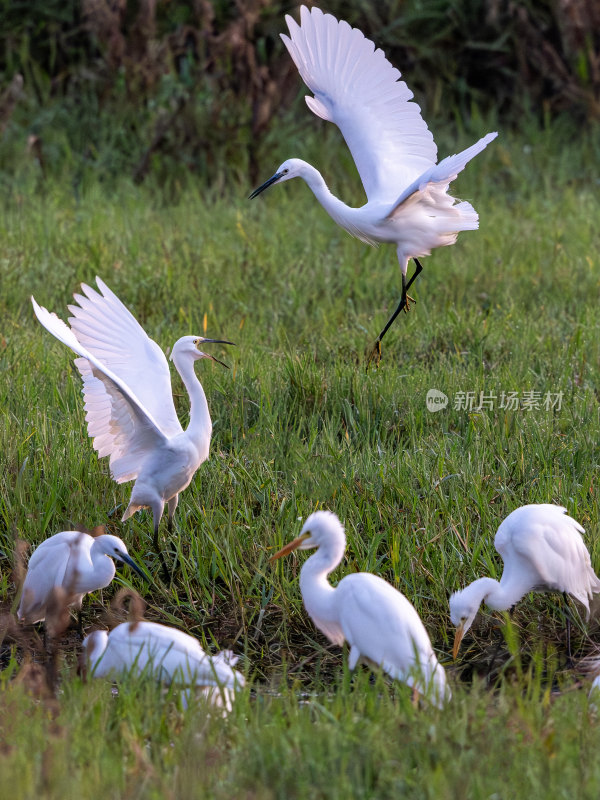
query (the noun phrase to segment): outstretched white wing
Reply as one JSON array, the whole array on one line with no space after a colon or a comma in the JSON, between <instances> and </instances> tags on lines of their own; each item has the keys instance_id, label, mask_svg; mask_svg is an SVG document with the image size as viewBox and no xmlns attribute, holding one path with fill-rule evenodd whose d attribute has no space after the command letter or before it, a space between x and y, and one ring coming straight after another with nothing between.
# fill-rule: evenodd
<instances>
[{"instance_id":1,"label":"outstretched white wing","mask_svg":"<svg viewBox=\"0 0 600 800\"><path fill-rule=\"evenodd\" d=\"M433 137L421 115L421 110L399 72L361 31L315 8L309 11L304 5L301 9L301 27L291 17L285 16L291 38L283 34L281 36L305 83L315 96L306 98L307 105L316 115L337 125L342 133L354 159L369 201L394 202L405 188L437 162L437 149Z\"/></svg>"},{"instance_id":2,"label":"outstretched white wing","mask_svg":"<svg viewBox=\"0 0 600 800\"><path fill-rule=\"evenodd\" d=\"M430 187L436 187L444 192L448 186L465 167L468 162L479 153L492 141L498 136L497 132L491 132L463 151L445 158L439 163L428 168L426 172L420 175L408 186L404 190L396 200L389 216L393 216L396 209L417 192L424 192ZM454 201L451 197L449 202L451 206Z\"/></svg>"},{"instance_id":3,"label":"outstretched white wing","mask_svg":"<svg viewBox=\"0 0 600 800\"><path fill-rule=\"evenodd\" d=\"M110 466L114 479L119 483L134 479L147 455L166 443L167 437L150 412L130 388L127 383L104 364L91 352L82 345L73 331L62 320L39 305L32 296L33 311L43 326L80 356L75 362L83 378L84 383L83 390L89 435L94 438L94 446L100 456L110 455Z\"/></svg>"},{"instance_id":4,"label":"outstretched white wing","mask_svg":"<svg viewBox=\"0 0 600 800\"><path fill-rule=\"evenodd\" d=\"M182 428L177 416L173 400L170 371L166 357L157 343L150 338L135 318L114 293L97 276L96 281L101 294L84 283L81 288L85 296L77 294L73 297L79 305L68 305L69 310L74 315L68 320L79 342L106 367L123 381L150 414L166 437L171 437L181 432Z\"/></svg>"}]
</instances>

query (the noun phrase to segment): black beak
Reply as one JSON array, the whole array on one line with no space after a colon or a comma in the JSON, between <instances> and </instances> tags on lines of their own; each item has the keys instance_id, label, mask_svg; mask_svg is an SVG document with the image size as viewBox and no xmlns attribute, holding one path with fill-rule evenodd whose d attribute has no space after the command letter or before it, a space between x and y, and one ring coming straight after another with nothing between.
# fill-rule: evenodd
<instances>
[{"instance_id":1,"label":"black beak","mask_svg":"<svg viewBox=\"0 0 600 800\"><path fill-rule=\"evenodd\" d=\"M209 358L215 362L223 366L224 367L229 369L229 366L225 363L221 361L215 357L211 355L208 355Z\"/></svg>"},{"instance_id":2,"label":"black beak","mask_svg":"<svg viewBox=\"0 0 600 800\"><path fill-rule=\"evenodd\" d=\"M259 187L250 194L248 199L253 199L255 198L266 189L279 180L283 176L284 172L280 172L275 174Z\"/></svg>"},{"instance_id":3,"label":"black beak","mask_svg":"<svg viewBox=\"0 0 600 800\"><path fill-rule=\"evenodd\" d=\"M126 563L141 577L145 580L148 580L148 577L128 555L122 552L119 552L118 555L121 560Z\"/></svg>"},{"instance_id":4,"label":"black beak","mask_svg":"<svg viewBox=\"0 0 600 800\"><path fill-rule=\"evenodd\" d=\"M230 345L235 346L235 343L225 340L211 339L203 338L202 343L217 343ZM229 368L229 366L215 357L207 354L210 359L221 365L226 368Z\"/></svg>"}]
</instances>

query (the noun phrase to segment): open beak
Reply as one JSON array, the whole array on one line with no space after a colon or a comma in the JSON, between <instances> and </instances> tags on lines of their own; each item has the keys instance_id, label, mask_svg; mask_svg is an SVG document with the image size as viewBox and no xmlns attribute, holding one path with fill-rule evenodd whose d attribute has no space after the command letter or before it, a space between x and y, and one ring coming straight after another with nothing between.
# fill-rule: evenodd
<instances>
[{"instance_id":1,"label":"open beak","mask_svg":"<svg viewBox=\"0 0 600 800\"><path fill-rule=\"evenodd\" d=\"M456 660L460 646L462 640L464 635L464 626L465 624L463 620L459 625L456 630L453 647L453 658Z\"/></svg>"},{"instance_id":2,"label":"open beak","mask_svg":"<svg viewBox=\"0 0 600 800\"><path fill-rule=\"evenodd\" d=\"M148 578L138 565L126 554L122 552L119 552L119 556L122 561L126 563L141 577L145 580L148 580Z\"/></svg>"},{"instance_id":3,"label":"open beak","mask_svg":"<svg viewBox=\"0 0 600 800\"><path fill-rule=\"evenodd\" d=\"M269 561L272 562L292 552L302 545L303 542L310 538L311 534L308 530L287 544L279 551L269 558Z\"/></svg>"},{"instance_id":4,"label":"open beak","mask_svg":"<svg viewBox=\"0 0 600 800\"><path fill-rule=\"evenodd\" d=\"M254 199L265 190L280 179L283 175L283 172L276 173L260 186L256 189L249 195L248 199Z\"/></svg>"},{"instance_id":5,"label":"open beak","mask_svg":"<svg viewBox=\"0 0 600 800\"><path fill-rule=\"evenodd\" d=\"M230 345L235 346L235 343L225 340L211 339L207 338L203 338L201 343L217 343ZM208 358L221 365L226 368L229 368L229 366L215 357L209 354L205 354Z\"/></svg>"}]
</instances>

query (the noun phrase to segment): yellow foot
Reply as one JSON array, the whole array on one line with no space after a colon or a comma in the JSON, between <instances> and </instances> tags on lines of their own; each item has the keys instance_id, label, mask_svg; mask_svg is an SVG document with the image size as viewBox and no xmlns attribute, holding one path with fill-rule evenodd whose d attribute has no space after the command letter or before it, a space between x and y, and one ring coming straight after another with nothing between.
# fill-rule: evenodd
<instances>
[{"instance_id":1,"label":"yellow foot","mask_svg":"<svg viewBox=\"0 0 600 800\"><path fill-rule=\"evenodd\" d=\"M403 311L407 314L410 310L410 305L411 301L412 303L416 304L417 301L415 299L408 295L406 295L406 301L403 307Z\"/></svg>"}]
</instances>

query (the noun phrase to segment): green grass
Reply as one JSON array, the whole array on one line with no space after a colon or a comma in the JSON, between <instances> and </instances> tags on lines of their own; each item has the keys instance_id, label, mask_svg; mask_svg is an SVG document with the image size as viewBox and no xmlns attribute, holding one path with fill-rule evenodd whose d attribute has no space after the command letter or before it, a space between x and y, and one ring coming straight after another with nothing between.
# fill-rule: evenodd
<instances>
[{"instance_id":1,"label":"green grass","mask_svg":"<svg viewBox=\"0 0 600 800\"><path fill-rule=\"evenodd\" d=\"M584 526L594 565L600 570L598 467L600 372L600 203L593 171L600 149L598 131L576 137L559 127L498 138L456 182L456 194L473 201L482 218L480 231L462 234L455 246L435 251L415 285L416 309L396 322L385 340L381 366L366 373L364 354L398 301L399 275L393 247L369 248L337 229L299 181L274 189L253 203L244 199L252 187L236 186L220 197L203 186L137 188L125 182L107 186L90 177L76 198L68 181L45 184L27 171L6 187L1 200L0 489L1 602L8 608L16 595L10 572L15 536L35 543L76 523L108 525L154 576L159 573L147 512L119 523L131 487L114 484L87 437L78 376L68 350L35 322L28 296L62 316L80 282L102 277L165 349L183 334L205 333L238 343L224 355L232 370L205 363L197 365L214 421L212 453L180 500L175 537L164 546L178 567L172 588L132 581L149 603L148 617L188 629L209 648L230 646L241 655L250 684L229 720L207 719L203 706L183 714L176 697L148 684L125 683L115 699L105 683L84 684L74 674L73 653L66 653L59 699L32 700L15 674L22 649L3 643L4 690L0 694L0 781L17 797L455 797L598 796L600 769L595 758L600 731L576 672L566 668L564 609L552 596L525 598L507 628L502 616L481 612L456 666L452 665L448 594L476 577L502 571L492 538L505 514L526 502L561 502ZM354 570L376 571L414 602L448 671L455 697L446 710L413 709L407 689L364 671L351 680L340 649L328 645L303 612L297 578L304 555L270 567L267 556L299 532L302 519L318 506L336 511L346 526L349 550L334 579ZM343 198L359 200L355 181L338 162L340 143L329 135L265 163L265 178L286 154L312 158ZM562 393L561 409L499 409L501 392ZM497 395L494 409L454 409L458 391ZM116 584L86 600L85 623L94 624L116 590ZM597 623L572 634L577 656L592 652ZM430 387L448 394L449 408L432 415L424 402ZM184 388L174 381L182 422L189 411ZM442 156L477 137L467 136L440 149Z\"/></svg>"}]
</instances>

